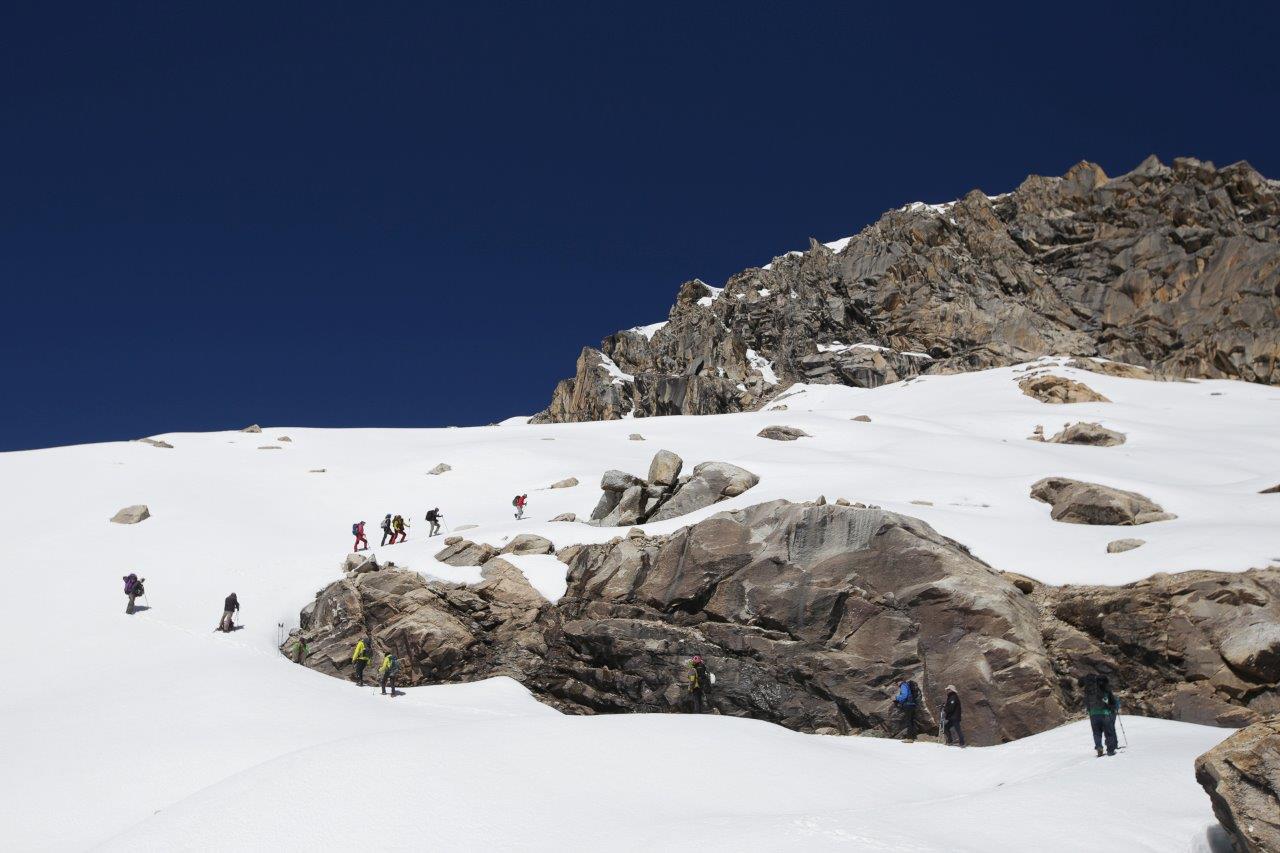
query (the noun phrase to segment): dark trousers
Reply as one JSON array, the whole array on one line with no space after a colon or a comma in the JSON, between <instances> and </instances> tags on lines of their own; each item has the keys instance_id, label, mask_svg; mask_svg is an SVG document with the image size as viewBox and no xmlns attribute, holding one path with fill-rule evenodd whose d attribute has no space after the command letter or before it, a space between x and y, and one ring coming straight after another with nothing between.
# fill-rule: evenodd
<instances>
[{"instance_id":1,"label":"dark trousers","mask_svg":"<svg viewBox=\"0 0 1280 853\"><path fill-rule=\"evenodd\" d=\"M899 706L900 728L903 732L906 740L915 740L918 734L917 725L916 706Z\"/></svg>"},{"instance_id":2,"label":"dark trousers","mask_svg":"<svg viewBox=\"0 0 1280 853\"><path fill-rule=\"evenodd\" d=\"M944 732L947 745L952 745L952 732L954 731L959 746L965 746L965 741L961 726L960 720L947 720L944 725Z\"/></svg>"},{"instance_id":3,"label":"dark trousers","mask_svg":"<svg viewBox=\"0 0 1280 853\"><path fill-rule=\"evenodd\" d=\"M382 675L381 686L382 693L386 694L388 684L391 688L391 694L394 696L396 692L395 681L395 675L388 671Z\"/></svg>"},{"instance_id":4,"label":"dark trousers","mask_svg":"<svg viewBox=\"0 0 1280 853\"><path fill-rule=\"evenodd\" d=\"M430 521L430 531L429 535L432 536L438 535L440 531L440 524L436 521Z\"/></svg>"},{"instance_id":5,"label":"dark trousers","mask_svg":"<svg viewBox=\"0 0 1280 853\"><path fill-rule=\"evenodd\" d=\"M704 710L705 699L704 692L700 689L695 689L690 692L690 702L692 713L703 714Z\"/></svg>"},{"instance_id":6,"label":"dark trousers","mask_svg":"<svg viewBox=\"0 0 1280 853\"><path fill-rule=\"evenodd\" d=\"M384 528L381 542L381 546L386 546L387 544L388 537L391 537L394 543L394 537L390 530Z\"/></svg>"},{"instance_id":7,"label":"dark trousers","mask_svg":"<svg viewBox=\"0 0 1280 853\"><path fill-rule=\"evenodd\" d=\"M1108 714L1095 714L1090 716L1091 725L1095 749L1102 749L1104 740L1108 754L1114 754L1117 748L1116 723L1115 716Z\"/></svg>"},{"instance_id":8,"label":"dark trousers","mask_svg":"<svg viewBox=\"0 0 1280 853\"><path fill-rule=\"evenodd\" d=\"M135 592L128 595L128 602L126 610L126 614L133 614L135 611L135 602L137 595Z\"/></svg>"},{"instance_id":9,"label":"dark trousers","mask_svg":"<svg viewBox=\"0 0 1280 853\"><path fill-rule=\"evenodd\" d=\"M363 686L363 679L365 667L367 662L363 660L357 660L355 663L355 678L358 685Z\"/></svg>"}]
</instances>

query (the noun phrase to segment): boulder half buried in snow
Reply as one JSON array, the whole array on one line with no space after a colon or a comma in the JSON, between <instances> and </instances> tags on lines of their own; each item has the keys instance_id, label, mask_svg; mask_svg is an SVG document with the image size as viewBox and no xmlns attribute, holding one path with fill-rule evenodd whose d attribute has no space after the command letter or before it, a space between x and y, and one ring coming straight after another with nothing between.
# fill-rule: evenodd
<instances>
[{"instance_id":1,"label":"boulder half buried in snow","mask_svg":"<svg viewBox=\"0 0 1280 853\"><path fill-rule=\"evenodd\" d=\"M1082 383L1054 375L1042 375L1020 379L1019 386L1024 394L1045 403L1056 404L1064 404L1088 402L1110 402L1107 398Z\"/></svg>"},{"instance_id":2,"label":"boulder half buried in snow","mask_svg":"<svg viewBox=\"0 0 1280 853\"><path fill-rule=\"evenodd\" d=\"M1036 482L1031 488L1030 497L1052 505L1051 517L1055 520L1070 523L1098 525L1135 525L1175 518L1172 514L1164 512L1160 506L1143 495L1098 484L1058 477L1049 477Z\"/></svg>"},{"instance_id":3,"label":"boulder half buried in snow","mask_svg":"<svg viewBox=\"0 0 1280 853\"><path fill-rule=\"evenodd\" d=\"M772 425L761 429L757 434L758 437L779 441L794 441L800 438L810 436L805 431L796 427L781 425Z\"/></svg>"}]
</instances>

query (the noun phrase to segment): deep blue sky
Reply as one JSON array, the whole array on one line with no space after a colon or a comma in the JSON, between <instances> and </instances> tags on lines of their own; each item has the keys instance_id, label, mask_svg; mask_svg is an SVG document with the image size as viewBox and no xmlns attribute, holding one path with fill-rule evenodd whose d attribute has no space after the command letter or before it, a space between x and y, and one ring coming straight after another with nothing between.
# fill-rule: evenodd
<instances>
[{"instance_id":1,"label":"deep blue sky","mask_svg":"<svg viewBox=\"0 0 1280 853\"><path fill-rule=\"evenodd\" d=\"M1274 5L1162 4L693 3L222 3L6 3L0 10L0 263L4 324L0 334L0 450L262 424L328 426L476 424L540 410L581 349L619 328L663 319L680 282L697 276L714 283L785 250L854 233L890 206L1012 189L1027 173L1060 174L1082 158L1121 174L1149 153L1251 163L1280 178L1280 14Z\"/></svg>"}]
</instances>

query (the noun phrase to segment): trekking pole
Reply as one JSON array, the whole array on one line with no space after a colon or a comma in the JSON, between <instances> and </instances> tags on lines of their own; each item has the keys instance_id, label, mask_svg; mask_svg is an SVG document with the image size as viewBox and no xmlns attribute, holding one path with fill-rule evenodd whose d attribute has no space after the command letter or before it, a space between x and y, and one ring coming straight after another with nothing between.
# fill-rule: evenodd
<instances>
[{"instance_id":1,"label":"trekking pole","mask_svg":"<svg viewBox=\"0 0 1280 853\"><path fill-rule=\"evenodd\" d=\"M1124 747L1126 750L1129 746L1127 739L1127 734L1125 731L1122 720L1122 716L1117 712L1116 719L1120 726L1121 733L1124 741Z\"/></svg>"}]
</instances>

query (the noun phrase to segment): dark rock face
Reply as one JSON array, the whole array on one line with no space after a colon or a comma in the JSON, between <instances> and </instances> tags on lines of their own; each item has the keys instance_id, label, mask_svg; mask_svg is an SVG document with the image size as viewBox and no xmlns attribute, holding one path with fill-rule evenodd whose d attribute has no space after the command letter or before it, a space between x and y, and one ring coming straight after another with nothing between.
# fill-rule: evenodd
<instances>
[{"instance_id":1,"label":"dark rock face","mask_svg":"<svg viewBox=\"0 0 1280 853\"><path fill-rule=\"evenodd\" d=\"M873 387L924 373L949 373L1010 364L1045 355L1082 355L1075 366L1116 375L1235 378L1273 384L1280 381L1280 187L1242 162L1221 169L1187 157L1166 166L1151 158L1129 174L1109 179L1096 164L1080 163L1061 178L1029 177L1015 191L992 199L976 190L950 205L912 205L889 212L837 250L818 244L731 277L721 293L696 280L682 285L665 324L650 337L636 330L620 331L581 353L574 377L561 382L538 421L576 421L675 414L706 414L756 409L792 381Z\"/></svg>"},{"instance_id":2,"label":"dark rock face","mask_svg":"<svg viewBox=\"0 0 1280 853\"><path fill-rule=\"evenodd\" d=\"M1163 511L1160 506L1143 495L1102 485L1058 477L1048 477L1037 482L1031 487L1030 497L1052 505L1052 519L1068 523L1099 525L1134 525L1172 519L1174 515Z\"/></svg>"},{"instance_id":3,"label":"dark rock face","mask_svg":"<svg viewBox=\"0 0 1280 853\"><path fill-rule=\"evenodd\" d=\"M1237 850L1243 853L1271 853L1280 849L1280 716L1247 727L1198 758L1195 763L1196 777L1211 799L1215 815L1231 836Z\"/></svg>"},{"instance_id":4,"label":"dark rock face","mask_svg":"<svg viewBox=\"0 0 1280 853\"><path fill-rule=\"evenodd\" d=\"M1159 576L1124 587L1046 587L1024 577L995 571L919 520L872 508L774 502L718 515L664 537L647 537L639 529L605 544L568 546L556 554L567 566L567 593L550 605L500 555L487 558L476 586L428 582L415 573L371 566L364 559L302 612L301 631L312 651L306 665L347 678L354 641L370 630L375 647L401 655L409 685L510 675L561 710L577 713L680 711L684 706L683 665L696 652L718 678L708 701L718 713L770 720L801 731L895 732L891 695L899 679L915 677L924 689L927 716L934 716L945 684L958 684L964 700L966 733L974 744L995 743L1052 728L1080 712L1079 677L1107 673L1133 712L1236 727L1280 710L1280 570Z\"/></svg>"}]
</instances>

